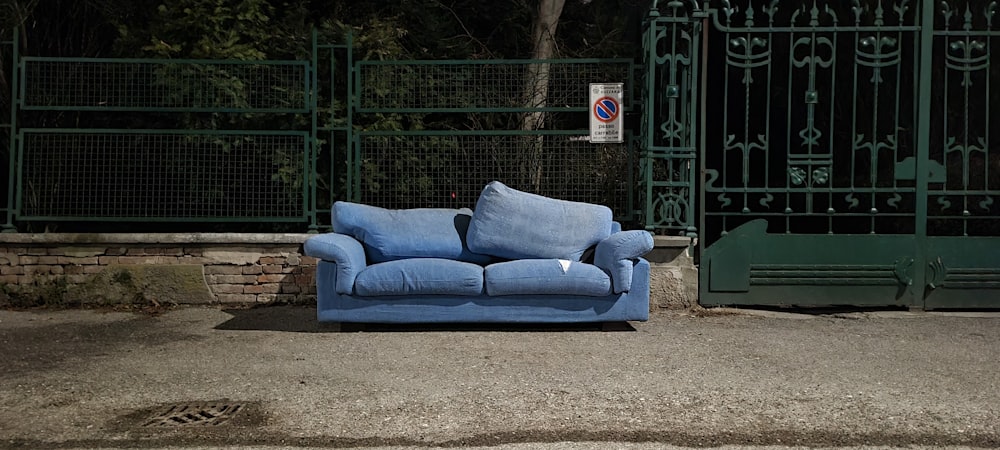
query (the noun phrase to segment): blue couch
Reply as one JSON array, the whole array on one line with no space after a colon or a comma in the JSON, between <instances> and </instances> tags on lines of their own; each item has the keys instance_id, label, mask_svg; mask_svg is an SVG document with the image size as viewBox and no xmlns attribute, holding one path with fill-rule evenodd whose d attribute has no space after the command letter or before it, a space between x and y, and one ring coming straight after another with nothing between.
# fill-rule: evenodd
<instances>
[{"instance_id":1,"label":"blue couch","mask_svg":"<svg viewBox=\"0 0 1000 450\"><path fill-rule=\"evenodd\" d=\"M423 209L392 210L348 202L335 202L332 212L333 232L310 237L303 246L306 254L320 259L316 273L319 322L366 323L469 323L492 322L525 323L647 321L649 309L649 263L640 257L652 249L653 243L650 233L638 230L622 231L607 207L553 199L513 189L494 181L483 189L474 211L467 209Z\"/></svg>"}]
</instances>

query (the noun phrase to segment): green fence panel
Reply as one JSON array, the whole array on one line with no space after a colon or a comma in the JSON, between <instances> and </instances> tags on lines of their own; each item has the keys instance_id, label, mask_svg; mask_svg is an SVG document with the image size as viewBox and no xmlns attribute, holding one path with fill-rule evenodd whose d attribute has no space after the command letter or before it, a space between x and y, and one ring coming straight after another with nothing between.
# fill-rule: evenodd
<instances>
[{"instance_id":1,"label":"green fence panel","mask_svg":"<svg viewBox=\"0 0 1000 450\"><path fill-rule=\"evenodd\" d=\"M634 107L634 61L626 59L558 59L538 60L359 61L355 67L356 91L355 122L363 126L375 118L398 115L401 123L418 123L414 130L360 130L355 137L356 148L351 157L354 177L350 199L391 208L418 207L473 207L484 185L495 179L522 190L562 199L604 204L612 208L620 221L633 221L635 212L634 201L635 143L630 134L622 144L591 144L588 137L590 83L622 82L624 86L623 110L630 113ZM463 129L423 120L429 115L446 113L459 118Z\"/></svg>"},{"instance_id":2,"label":"green fence panel","mask_svg":"<svg viewBox=\"0 0 1000 450\"><path fill-rule=\"evenodd\" d=\"M23 57L21 68L21 108L25 110L69 110L82 111L99 110L165 112L309 112L309 61L168 60L164 59L63 58Z\"/></svg>"},{"instance_id":3,"label":"green fence panel","mask_svg":"<svg viewBox=\"0 0 1000 450\"><path fill-rule=\"evenodd\" d=\"M178 60L103 58L57 58L25 56L15 59L12 117L22 121L12 127L17 142L11 144L10 202L6 230L15 231L15 221L256 222L308 222L313 229L316 223L315 204L318 132L333 130L330 123L319 122L317 68L313 61Z\"/></svg>"},{"instance_id":4,"label":"green fence panel","mask_svg":"<svg viewBox=\"0 0 1000 450\"><path fill-rule=\"evenodd\" d=\"M626 84L624 97L626 111L631 110L633 60L629 59L556 59L552 60L428 60L406 61L360 61L357 66L359 112L486 112L589 111L589 83L622 82ZM545 78L547 89L544 105L532 104L532 75Z\"/></svg>"},{"instance_id":5,"label":"green fence panel","mask_svg":"<svg viewBox=\"0 0 1000 450\"><path fill-rule=\"evenodd\" d=\"M590 83L622 82L625 86L623 112L634 108L633 61L625 59L591 59L464 61L352 61L351 41L344 45L320 45L314 32L310 61L245 61L84 58L15 57L12 116L25 115L27 122L12 127L16 141L10 144L11 171L7 228L12 229L15 221L306 222L315 231L336 199L351 199L389 207L471 205L486 182L498 179L518 188L555 197L610 205L622 221L634 218L635 143L631 134L624 144L589 144L586 135ZM464 130L365 131L383 116L410 114L416 130L435 127L421 118L443 112L465 120ZM49 128L31 127L45 122Z\"/></svg>"},{"instance_id":6,"label":"green fence panel","mask_svg":"<svg viewBox=\"0 0 1000 450\"><path fill-rule=\"evenodd\" d=\"M20 129L20 165L18 209L22 220L229 221L302 221L306 219L308 132L243 131Z\"/></svg>"}]
</instances>

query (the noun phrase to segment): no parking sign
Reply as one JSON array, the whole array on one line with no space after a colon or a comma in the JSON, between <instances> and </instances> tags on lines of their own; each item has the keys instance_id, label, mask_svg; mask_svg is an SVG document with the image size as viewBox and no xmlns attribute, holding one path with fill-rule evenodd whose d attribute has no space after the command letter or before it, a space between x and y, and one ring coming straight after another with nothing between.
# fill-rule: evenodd
<instances>
[{"instance_id":1,"label":"no parking sign","mask_svg":"<svg viewBox=\"0 0 1000 450\"><path fill-rule=\"evenodd\" d=\"M624 139L621 101L623 92L623 83L590 83L590 143L621 143Z\"/></svg>"}]
</instances>

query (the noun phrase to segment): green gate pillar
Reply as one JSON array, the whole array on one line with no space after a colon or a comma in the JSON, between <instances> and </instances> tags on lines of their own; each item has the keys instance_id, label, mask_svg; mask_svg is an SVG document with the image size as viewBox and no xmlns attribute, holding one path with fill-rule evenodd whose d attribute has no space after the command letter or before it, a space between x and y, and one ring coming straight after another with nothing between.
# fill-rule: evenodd
<instances>
[{"instance_id":1,"label":"green gate pillar","mask_svg":"<svg viewBox=\"0 0 1000 450\"><path fill-rule=\"evenodd\" d=\"M918 100L916 164L915 236L916 242L914 267L919 268L927 267L928 262L927 251L928 194L928 184L930 180L930 138L932 106L931 101L931 92L933 85L933 63L934 17L937 2L925 0L922 4L919 43L920 41ZM911 307L924 308L924 292L926 274L924 270L914 270L910 291L912 296Z\"/></svg>"},{"instance_id":2,"label":"green gate pillar","mask_svg":"<svg viewBox=\"0 0 1000 450\"><path fill-rule=\"evenodd\" d=\"M643 104L639 190L642 201L642 222L647 230L665 234L676 234L692 237L697 237L695 206L696 157L698 153L699 67L703 22L707 16L695 1L670 1L660 10L656 1L646 19L643 42L644 56L644 71L641 84Z\"/></svg>"}]
</instances>

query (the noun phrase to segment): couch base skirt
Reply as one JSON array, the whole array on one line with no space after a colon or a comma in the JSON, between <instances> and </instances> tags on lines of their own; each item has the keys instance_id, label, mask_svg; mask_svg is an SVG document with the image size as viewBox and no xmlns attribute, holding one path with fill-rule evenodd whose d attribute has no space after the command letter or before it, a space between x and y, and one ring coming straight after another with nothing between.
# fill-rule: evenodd
<instances>
[{"instance_id":1,"label":"couch base skirt","mask_svg":"<svg viewBox=\"0 0 1000 450\"><path fill-rule=\"evenodd\" d=\"M601 297L567 295L451 296L428 295L363 297L336 293L336 265L322 260L317 267L318 321L328 323L564 323L647 321L649 313L649 263L640 258L634 268L630 292Z\"/></svg>"}]
</instances>

